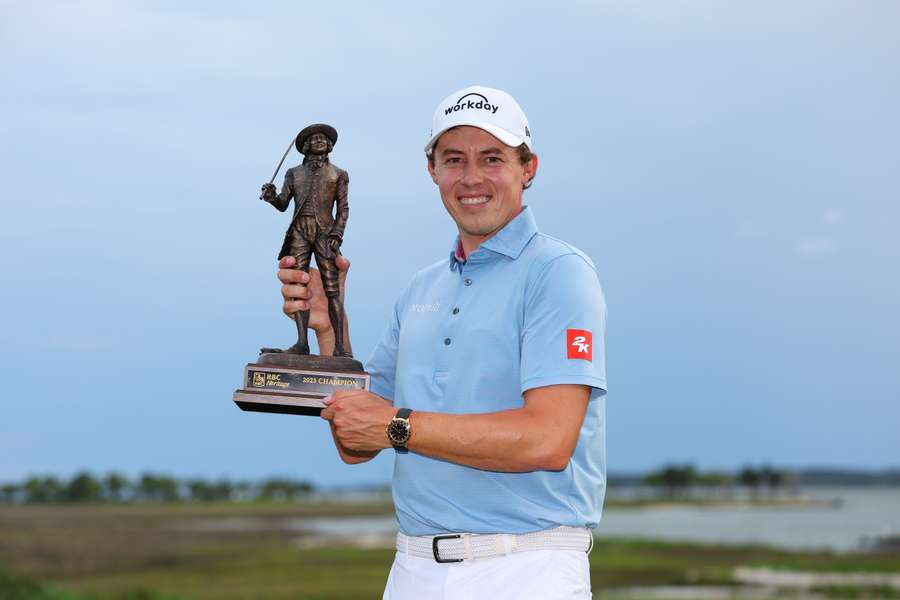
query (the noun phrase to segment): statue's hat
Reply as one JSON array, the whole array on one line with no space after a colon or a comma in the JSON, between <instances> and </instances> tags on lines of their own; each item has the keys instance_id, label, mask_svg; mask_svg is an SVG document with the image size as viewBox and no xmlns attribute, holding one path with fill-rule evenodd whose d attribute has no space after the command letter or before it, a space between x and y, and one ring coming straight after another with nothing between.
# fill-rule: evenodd
<instances>
[{"instance_id":1,"label":"statue's hat","mask_svg":"<svg viewBox=\"0 0 900 600\"><path fill-rule=\"evenodd\" d=\"M332 143L332 145L336 144L338 137L337 131L330 125L320 123L311 125L301 130L296 138L295 145L298 151L302 152L303 145L308 138L315 134L324 134Z\"/></svg>"}]
</instances>

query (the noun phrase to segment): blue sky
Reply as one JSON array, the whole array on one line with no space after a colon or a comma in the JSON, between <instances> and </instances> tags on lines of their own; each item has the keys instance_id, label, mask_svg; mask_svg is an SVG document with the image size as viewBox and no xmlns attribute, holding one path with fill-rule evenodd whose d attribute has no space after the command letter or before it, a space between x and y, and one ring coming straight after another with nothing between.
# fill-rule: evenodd
<instances>
[{"instance_id":1,"label":"blue sky","mask_svg":"<svg viewBox=\"0 0 900 600\"><path fill-rule=\"evenodd\" d=\"M881 467L900 464L900 316L898 221L900 217L900 4L885 2L571 2L550 8L544 3L396 3L387 9L364 3L275 4L143 2L0 3L0 76L3 82L0 159L5 191L0 207L0 363L3 373L0 480L41 472L158 470L183 475L250 477L284 474L332 484L387 481L393 464L390 455L356 468L339 463L324 423L316 419L241 413L230 398L259 346L292 343L292 325L281 314L274 264L287 218L256 199L287 143L305 124L328 121L341 132L332 160L350 172L351 217L343 252L353 260L347 303L355 353L365 358L383 329L395 297L416 270L444 255L455 231L425 170L422 150L435 104L451 91L476 83L512 92L529 116L542 167L527 197L542 229L585 250L600 268L608 303L608 451L611 471L648 469L670 461L692 461L702 468L732 468L747 463Z\"/></svg>"}]
</instances>

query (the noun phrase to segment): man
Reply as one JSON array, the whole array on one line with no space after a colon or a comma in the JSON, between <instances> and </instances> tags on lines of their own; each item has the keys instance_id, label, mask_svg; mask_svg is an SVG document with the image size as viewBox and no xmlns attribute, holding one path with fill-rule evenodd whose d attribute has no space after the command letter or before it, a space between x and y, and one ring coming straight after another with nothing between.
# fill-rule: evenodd
<instances>
[{"instance_id":1,"label":"man","mask_svg":"<svg viewBox=\"0 0 900 600\"><path fill-rule=\"evenodd\" d=\"M328 399L322 417L330 422L338 452L347 463L360 463L393 446L396 450L393 493L400 530L396 557L384 595L385 599L590 598L588 555L605 488L604 398L606 386L604 353L605 305L595 269L588 258L570 245L539 233L530 210L522 204L523 190L531 184L538 167L527 119L514 99L503 91L472 86L450 96L438 105L426 150L428 171L459 231L449 257L419 272L398 300L389 326L366 366L372 377L371 391L340 392ZM310 277L291 271L289 258L279 271L286 312L305 309L316 294L306 286ZM319 332L327 345L332 332Z\"/></svg>"},{"instance_id":2,"label":"man","mask_svg":"<svg viewBox=\"0 0 900 600\"><path fill-rule=\"evenodd\" d=\"M262 185L262 199L284 213L292 197L295 201L294 216L285 236L278 258L293 256L297 270L309 271L311 257L314 252L327 301L330 325L337 335L332 354L336 356L353 356L343 343L344 319L343 303L339 295L339 274L335 262L349 214L347 172L331 164L328 157L337 140L337 131L329 125L315 124L302 129L295 141L295 146L305 157L301 165L287 170L282 192L277 195L275 186L270 183ZM309 310L299 310L294 316L298 332L298 342L285 352L300 354L309 354L308 336Z\"/></svg>"}]
</instances>

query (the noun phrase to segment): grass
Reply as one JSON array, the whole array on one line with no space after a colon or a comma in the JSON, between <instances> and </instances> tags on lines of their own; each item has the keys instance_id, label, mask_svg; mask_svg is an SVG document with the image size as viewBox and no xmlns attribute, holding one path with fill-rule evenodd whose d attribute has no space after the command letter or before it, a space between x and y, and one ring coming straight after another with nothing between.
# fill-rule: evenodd
<instances>
[{"instance_id":1,"label":"grass","mask_svg":"<svg viewBox=\"0 0 900 600\"><path fill-rule=\"evenodd\" d=\"M748 498L735 497L687 498L634 498L630 499L614 498L607 498L604 502L604 509L629 508L678 507L705 508L745 508L749 507L760 508L823 508L834 507L841 501L833 499L810 498L799 496L778 496L774 497Z\"/></svg>"},{"instance_id":2,"label":"grass","mask_svg":"<svg viewBox=\"0 0 900 600\"><path fill-rule=\"evenodd\" d=\"M597 544L591 556L592 584L601 588L636 585L729 585L733 583L732 572L737 566L757 567L814 572L847 572L900 573L900 556L883 554L838 554L830 552L800 552L786 551L758 545L716 545L639 540L607 540Z\"/></svg>"},{"instance_id":3,"label":"grass","mask_svg":"<svg viewBox=\"0 0 900 600\"><path fill-rule=\"evenodd\" d=\"M305 504L225 505L18 507L0 510L0 600L127 600L332 599L379 598L394 555L391 549L305 548L296 543L304 534L277 528L279 519L299 517L385 514L384 504L338 505L326 502ZM757 566L806 571L859 571L900 573L900 556L817 552L788 552L760 546L723 546L631 540L605 540L597 544L590 558L594 593L630 586L675 585L732 585L732 570L738 566ZM248 517L274 526L239 531L193 530L176 526L180 521ZM896 590L827 589L818 591L830 597L864 598L897 598Z\"/></svg>"}]
</instances>

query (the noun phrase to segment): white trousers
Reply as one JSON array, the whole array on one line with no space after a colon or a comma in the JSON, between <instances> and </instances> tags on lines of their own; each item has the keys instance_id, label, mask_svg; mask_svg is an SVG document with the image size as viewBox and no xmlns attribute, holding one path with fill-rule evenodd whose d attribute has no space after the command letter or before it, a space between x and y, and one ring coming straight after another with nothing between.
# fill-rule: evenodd
<instances>
[{"instance_id":1,"label":"white trousers","mask_svg":"<svg viewBox=\"0 0 900 600\"><path fill-rule=\"evenodd\" d=\"M557 550L535 550L490 558L451 563L437 563L433 559L419 558L397 551L382 600L516 600L591 600L588 554L579 551Z\"/></svg>"}]
</instances>

